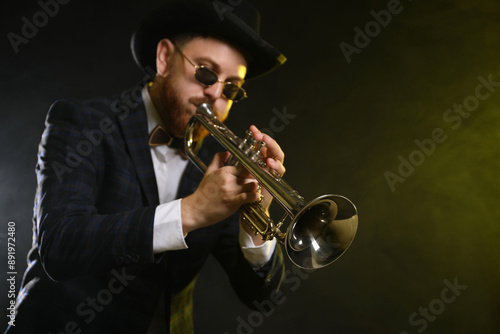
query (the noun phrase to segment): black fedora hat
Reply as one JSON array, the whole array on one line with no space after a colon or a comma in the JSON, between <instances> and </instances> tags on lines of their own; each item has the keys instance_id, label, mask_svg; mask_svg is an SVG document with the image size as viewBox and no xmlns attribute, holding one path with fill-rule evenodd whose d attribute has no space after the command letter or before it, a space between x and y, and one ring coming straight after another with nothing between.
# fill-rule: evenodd
<instances>
[{"instance_id":1,"label":"black fedora hat","mask_svg":"<svg viewBox=\"0 0 500 334\"><path fill-rule=\"evenodd\" d=\"M138 66L144 70L148 68L156 69L156 48L159 41L164 38L168 38L185 33L193 33L218 37L244 50L250 57L246 79L262 75L276 69L286 61L286 57L279 51L260 37L260 13L246 1L240 0L233 6L220 0L167 0L164 5L143 19L132 35L131 44L132 53Z\"/></svg>"}]
</instances>

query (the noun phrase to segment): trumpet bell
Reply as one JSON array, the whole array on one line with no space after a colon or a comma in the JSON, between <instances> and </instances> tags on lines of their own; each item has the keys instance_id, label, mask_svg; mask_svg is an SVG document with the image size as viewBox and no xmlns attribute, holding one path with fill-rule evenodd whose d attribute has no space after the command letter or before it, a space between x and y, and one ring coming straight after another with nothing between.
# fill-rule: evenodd
<instances>
[{"instance_id":1,"label":"trumpet bell","mask_svg":"<svg viewBox=\"0 0 500 334\"><path fill-rule=\"evenodd\" d=\"M317 269L329 265L339 258L350 246L356 234L358 223L357 211L353 203L343 196L335 195L323 195L305 205L293 219L287 232L285 245L287 254L291 261L299 267L306 269Z\"/></svg>"}]
</instances>

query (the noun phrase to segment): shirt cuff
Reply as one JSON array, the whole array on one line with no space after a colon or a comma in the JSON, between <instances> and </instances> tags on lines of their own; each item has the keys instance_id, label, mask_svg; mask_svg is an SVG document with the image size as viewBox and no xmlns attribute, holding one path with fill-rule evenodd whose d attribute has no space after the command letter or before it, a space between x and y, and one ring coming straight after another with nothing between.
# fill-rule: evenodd
<instances>
[{"instance_id":1,"label":"shirt cuff","mask_svg":"<svg viewBox=\"0 0 500 334\"><path fill-rule=\"evenodd\" d=\"M239 241L244 258L250 263L254 270L258 269L267 263L271 258L274 252L276 245L276 240L274 237L272 240L268 241L261 245L257 246L253 243L252 237L244 230L240 223L239 236Z\"/></svg>"},{"instance_id":2,"label":"shirt cuff","mask_svg":"<svg viewBox=\"0 0 500 334\"><path fill-rule=\"evenodd\" d=\"M181 216L181 200L179 199L157 206L155 213L154 223L153 244L153 253L159 253L170 250L188 249L188 247L184 239Z\"/></svg>"}]
</instances>

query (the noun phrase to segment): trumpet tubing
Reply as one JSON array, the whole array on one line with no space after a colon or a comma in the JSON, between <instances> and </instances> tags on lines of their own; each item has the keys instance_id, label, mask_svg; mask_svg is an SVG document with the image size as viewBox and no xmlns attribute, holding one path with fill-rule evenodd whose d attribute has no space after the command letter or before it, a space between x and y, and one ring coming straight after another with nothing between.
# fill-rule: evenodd
<instances>
[{"instance_id":1,"label":"trumpet tubing","mask_svg":"<svg viewBox=\"0 0 500 334\"><path fill-rule=\"evenodd\" d=\"M240 138L233 134L215 115L208 104L201 104L189 123L185 136L185 152L192 162L205 174L207 167L195 153L195 129L197 124L203 126L232 156L229 164L244 166L254 176L261 186L266 189L285 211L284 216L277 224L267 215L264 208L257 203L243 205L240 210L242 221L250 226L253 231L261 235L264 240L270 240L276 238L279 242L284 244L289 259L299 267L307 269L321 268L332 263L342 255L351 244L357 231L358 219L357 211L353 203L343 196L329 194L321 196L311 201L307 201L285 182L280 175L268 168L262 157L261 149L266 144L256 140L248 130L245 138ZM288 217L290 220L284 233L281 229Z\"/></svg>"}]
</instances>

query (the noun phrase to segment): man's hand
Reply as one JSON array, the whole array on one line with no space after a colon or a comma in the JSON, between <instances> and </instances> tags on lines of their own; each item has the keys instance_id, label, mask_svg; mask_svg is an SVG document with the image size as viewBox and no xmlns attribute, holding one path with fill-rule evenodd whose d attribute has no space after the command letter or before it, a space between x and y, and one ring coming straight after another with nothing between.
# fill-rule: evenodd
<instances>
[{"instance_id":1,"label":"man's hand","mask_svg":"<svg viewBox=\"0 0 500 334\"><path fill-rule=\"evenodd\" d=\"M266 189L261 189L253 176L241 166L225 166L231 154L226 152L216 154L196 191L191 195L183 199L181 203L181 214L184 233L203 227L212 225L226 218L235 212L244 204L258 202L263 195L261 204L265 211L269 209L272 197ZM277 142L268 135L261 132L253 125L249 128L256 140L263 141L267 144L261 151L264 160L269 168L274 170L280 175L284 175L285 169L283 164L284 154ZM245 231L252 236L255 246L263 243L261 236L255 235L247 225L243 224Z\"/></svg>"},{"instance_id":2,"label":"man's hand","mask_svg":"<svg viewBox=\"0 0 500 334\"><path fill-rule=\"evenodd\" d=\"M264 160L269 168L273 170L280 175L284 174L286 169L283 164L284 160L284 153L276 141L267 134L260 132L256 126L252 125L250 129L255 139L260 141L264 141L266 145L261 151ZM243 228L252 238L254 245L258 246L265 242L260 235L256 235L246 223L240 224ZM262 202L260 204L269 216L269 208L272 198L269 192L264 187L261 191L263 198Z\"/></svg>"},{"instance_id":3,"label":"man's hand","mask_svg":"<svg viewBox=\"0 0 500 334\"><path fill-rule=\"evenodd\" d=\"M264 141L266 145L261 151L264 160L269 168L273 170L278 174L282 176L286 170L283 164L284 162L284 153L278 144L273 138L268 135L264 133L260 132L256 126L253 125L249 128L256 140L260 141ZM272 197L266 189L262 189L262 194L264 198L261 204L268 211L272 198Z\"/></svg>"},{"instance_id":4,"label":"man's hand","mask_svg":"<svg viewBox=\"0 0 500 334\"><path fill-rule=\"evenodd\" d=\"M224 166L229 157L229 153L217 153L208 168L200 184L195 192L181 201L181 212L183 232L186 233L196 229L214 224L226 218L238 210L241 205L258 201L260 195L258 191L258 185L255 180L248 178L248 172L241 167L229 166Z\"/></svg>"}]
</instances>

